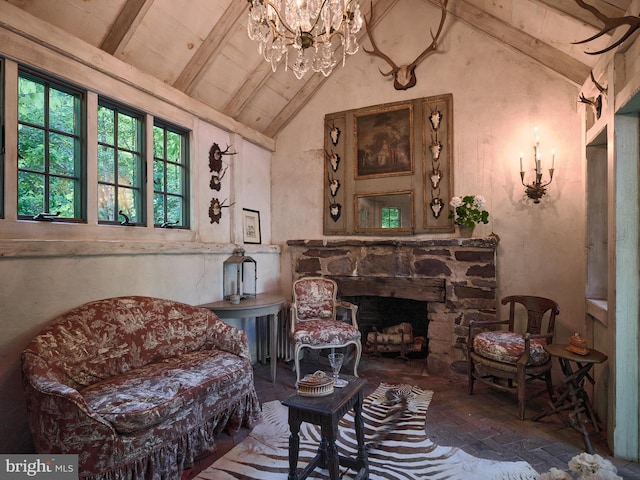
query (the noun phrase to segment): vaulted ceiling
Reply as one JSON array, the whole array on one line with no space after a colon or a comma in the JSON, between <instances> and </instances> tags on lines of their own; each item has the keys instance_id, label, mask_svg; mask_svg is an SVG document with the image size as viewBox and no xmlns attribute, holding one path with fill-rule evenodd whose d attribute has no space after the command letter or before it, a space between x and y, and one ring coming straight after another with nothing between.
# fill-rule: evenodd
<instances>
[{"instance_id":1,"label":"vaulted ceiling","mask_svg":"<svg viewBox=\"0 0 640 480\"><path fill-rule=\"evenodd\" d=\"M325 79L321 74L309 74L302 80L297 80L292 73L280 67L275 73L257 52L257 44L247 36L247 18L249 7L247 0L6 0L6 1L184 92L231 118L269 137L274 137L314 94ZM582 85L598 57L584 52L608 45L610 35L587 45L571 45L575 41L587 38L600 30L603 26L592 14L577 5L574 0L449 0L447 22L463 22L531 58L577 85ZM601 12L611 17L623 16L632 0L587 0ZM373 0L375 16L371 31L396 4L407 0ZM434 28L438 20L438 0L418 0L434 6ZM360 4L364 14L368 15L371 2L362 0ZM361 43L369 47L369 42L361 37Z\"/></svg>"}]
</instances>

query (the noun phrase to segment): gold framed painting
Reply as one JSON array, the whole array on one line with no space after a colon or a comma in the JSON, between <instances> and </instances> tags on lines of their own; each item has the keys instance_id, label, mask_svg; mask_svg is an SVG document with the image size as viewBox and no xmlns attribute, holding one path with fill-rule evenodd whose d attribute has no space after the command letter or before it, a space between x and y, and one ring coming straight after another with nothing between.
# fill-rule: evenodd
<instances>
[{"instance_id":1,"label":"gold framed painting","mask_svg":"<svg viewBox=\"0 0 640 480\"><path fill-rule=\"evenodd\" d=\"M354 116L355 172L355 179L361 179L383 177L395 175L412 175L414 170L413 137L413 107L411 103L391 106L382 106L374 107L368 110L362 110Z\"/></svg>"}]
</instances>

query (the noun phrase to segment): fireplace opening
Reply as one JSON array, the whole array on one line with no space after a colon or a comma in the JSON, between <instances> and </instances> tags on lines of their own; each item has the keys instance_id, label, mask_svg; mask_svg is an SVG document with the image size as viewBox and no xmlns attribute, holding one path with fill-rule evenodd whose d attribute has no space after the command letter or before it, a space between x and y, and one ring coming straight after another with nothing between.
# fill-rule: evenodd
<instances>
[{"instance_id":1,"label":"fireplace opening","mask_svg":"<svg viewBox=\"0 0 640 480\"><path fill-rule=\"evenodd\" d=\"M372 296L341 297L342 299L358 305L358 325L362 334L363 348L370 353L373 349L371 332L376 328L379 333L389 329L394 332L398 326L408 322L411 326L411 334L415 342L411 341L405 337L406 344L406 353L421 356L427 355L428 349L428 324L427 301L416 300L394 297ZM400 348L385 343L392 341L387 337L380 337L380 344L377 349L381 353L399 353Z\"/></svg>"}]
</instances>

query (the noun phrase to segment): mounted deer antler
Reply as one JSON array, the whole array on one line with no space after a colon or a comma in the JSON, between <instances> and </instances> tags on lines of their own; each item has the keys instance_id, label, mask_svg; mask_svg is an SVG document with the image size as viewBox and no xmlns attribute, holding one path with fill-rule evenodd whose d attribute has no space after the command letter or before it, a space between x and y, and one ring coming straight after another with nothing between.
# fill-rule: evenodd
<instances>
[{"instance_id":1,"label":"mounted deer antler","mask_svg":"<svg viewBox=\"0 0 640 480\"><path fill-rule=\"evenodd\" d=\"M371 11L369 20L364 18L367 35L374 50L368 50L363 47L364 51L370 54L380 57L388 63L392 70L388 72L379 71L385 77L394 76L394 88L397 90L406 90L416 85L415 67L431 52L436 50L438 45L437 41L442 31L447 12L447 6L448 0L440 0L442 14L438 30L435 37L431 31L432 42L414 61L407 65L397 66L391 59L391 58L379 50L372 36L370 29L370 23L373 18L373 3L371 6Z\"/></svg>"},{"instance_id":2,"label":"mounted deer antler","mask_svg":"<svg viewBox=\"0 0 640 480\"><path fill-rule=\"evenodd\" d=\"M212 147L210 148L209 155L209 166L211 172L220 172L222 168L222 157L225 155L236 155L238 152L229 152L231 146L227 144L226 150L222 151L217 143L213 143Z\"/></svg>"},{"instance_id":3,"label":"mounted deer antler","mask_svg":"<svg viewBox=\"0 0 640 480\"><path fill-rule=\"evenodd\" d=\"M590 72L590 77L592 81L598 90L601 94L606 95L608 91L608 87L604 87L597 82L594 76L593 71Z\"/></svg>"},{"instance_id":4,"label":"mounted deer antler","mask_svg":"<svg viewBox=\"0 0 640 480\"><path fill-rule=\"evenodd\" d=\"M601 21L604 23L604 28L598 33L584 40L572 43L574 44L582 44L594 40L611 31L623 25L629 25L629 28L625 34L618 40L606 48L595 52L585 52L586 54L595 55L605 53L615 48L621 44L635 32L640 26L640 17L628 16L613 18L607 16L600 12L594 7L585 3L583 0L575 0L579 6L589 11Z\"/></svg>"},{"instance_id":5,"label":"mounted deer antler","mask_svg":"<svg viewBox=\"0 0 640 480\"><path fill-rule=\"evenodd\" d=\"M597 82L594 76L592 71L590 75L592 81L595 85L600 94L596 96L593 100L584 96L584 94L580 94L579 101L586 104L591 105L594 109L596 120L600 118L602 111L602 101L603 95L607 95L608 88L601 85Z\"/></svg>"},{"instance_id":6,"label":"mounted deer antler","mask_svg":"<svg viewBox=\"0 0 640 480\"><path fill-rule=\"evenodd\" d=\"M584 96L584 94L580 94L579 99L580 103L584 103L590 105L594 108L594 113L595 111L596 118L600 118L601 114L602 106L602 98L600 94L593 100Z\"/></svg>"}]
</instances>

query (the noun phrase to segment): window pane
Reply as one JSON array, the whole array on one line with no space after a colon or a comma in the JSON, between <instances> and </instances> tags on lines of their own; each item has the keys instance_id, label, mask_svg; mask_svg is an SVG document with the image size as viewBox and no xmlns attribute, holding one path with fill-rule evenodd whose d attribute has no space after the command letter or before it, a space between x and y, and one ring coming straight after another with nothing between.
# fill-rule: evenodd
<instances>
[{"instance_id":1,"label":"window pane","mask_svg":"<svg viewBox=\"0 0 640 480\"><path fill-rule=\"evenodd\" d=\"M164 162L158 161L154 161L154 190L159 191L164 191L165 189L164 178L164 174L165 166Z\"/></svg>"},{"instance_id":2,"label":"window pane","mask_svg":"<svg viewBox=\"0 0 640 480\"><path fill-rule=\"evenodd\" d=\"M19 125L18 146L18 168L32 170L40 172L45 172L45 153L44 149L45 143L45 132L41 129L23 125Z\"/></svg>"},{"instance_id":3,"label":"window pane","mask_svg":"<svg viewBox=\"0 0 640 480\"><path fill-rule=\"evenodd\" d=\"M60 175L73 176L75 168L74 153L74 140L68 136L52 133L50 135L50 148L49 155L50 163L49 168L51 173Z\"/></svg>"},{"instance_id":4,"label":"window pane","mask_svg":"<svg viewBox=\"0 0 640 480\"><path fill-rule=\"evenodd\" d=\"M167 151L166 160L177 163L182 163L183 160L182 155L182 136L174 132L167 132Z\"/></svg>"},{"instance_id":5,"label":"window pane","mask_svg":"<svg viewBox=\"0 0 640 480\"><path fill-rule=\"evenodd\" d=\"M156 193L154 196L154 224L159 225L164 222L164 195Z\"/></svg>"},{"instance_id":6,"label":"window pane","mask_svg":"<svg viewBox=\"0 0 640 480\"><path fill-rule=\"evenodd\" d=\"M136 186L137 166L136 157L129 152L120 151L118 155L118 185Z\"/></svg>"},{"instance_id":7,"label":"window pane","mask_svg":"<svg viewBox=\"0 0 640 480\"><path fill-rule=\"evenodd\" d=\"M118 195L119 211L121 211L128 216L131 223L136 223L139 221L137 217L136 198L136 194L134 190L125 188L118 188Z\"/></svg>"},{"instance_id":8,"label":"window pane","mask_svg":"<svg viewBox=\"0 0 640 480\"><path fill-rule=\"evenodd\" d=\"M137 143L138 132L137 128L138 124L137 119L125 114L119 113L118 116L118 147L129 150L138 151L138 147Z\"/></svg>"},{"instance_id":9,"label":"window pane","mask_svg":"<svg viewBox=\"0 0 640 480\"><path fill-rule=\"evenodd\" d=\"M113 110L103 106L98 106L98 142L114 145L114 131L115 129L114 114Z\"/></svg>"},{"instance_id":10,"label":"window pane","mask_svg":"<svg viewBox=\"0 0 640 480\"><path fill-rule=\"evenodd\" d=\"M165 158L164 147L164 131L161 127L154 126L153 132L154 138L154 157L159 158Z\"/></svg>"},{"instance_id":11,"label":"window pane","mask_svg":"<svg viewBox=\"0 0 640 480\"><path fill-rule=\"evenodd\" d=\"M116 221L115 214L115 186L100 184L98 187L98 216L100 221Z\"/></svg>"},{"instance_id":12,"label":"window pane","mask_svg":"<svg viewBox=\"0 0 640 480\"><path fill-rule=\"evenodd\" d=\"M172 223L174 222L178 222L178 224L183 224L182 219L182 208L183 206L181 197L169 196L167 199L167 221Z\"/></svg>"},{"instance_id":13,"label":"window pane","mask_svg":"<svg viewBox=\"0 0 640 480\"><path fill-rule=\"evenodd\" d=\"M52 88L50 91L50 103L49 107L50 117L50 128L56 130L72 134L74 133L75 107L75 97L67 93L56 90Z\"/></svg>"},{"instance_id":14,"label":"window pane","mask_svg":"<svg viewBox=\"0 0 640 480\"><path fill-rule=\"evenodd\" d=\"M74 188L74 181L71 179L56 177L51 177L50 182L50 192L49 196L50 212L55 213L60 212L60 216L64 218L76 218L76 214L74 206L75 193Z\"/></svg>"},{"instance_id":15,"label":"window pane","mask_svg":"<svg viewBox=\"0 0 640 480\"><path fill-rule=\"evenodd\" d=\"M115 152L112 147L98 146L98 179L100 182L115 183L115 162L114 158Z\"/></svg>"},{"instance_id":16,"label":"window pane","mask_svg":"<svg viewBox=\"0 0 640 480\"><path fill-rule=\"evenodd\" d=\"M181 180L182 168L174 164L167 164L167 184L166 189L167 193L180 194L182 190L182 184Z\"/></svg>"},{"instance_id":17,"label":"window pane","mask_svg":"<svg viewBox=\"0 0 640 480\"><path fill-rule=\"evenodd\" d=\"M18 87L18 111L19 121L37 125L44 126L45 122L45 97L44 95L45 89L44 85L25 78L20 77Z\"/></svg>"},{"instance_id":18,"label":"window pane","mask_svg":"<svg viewBox=\"0 0 640 480\"><path fill-rule=\"evenodd\" d=\"M44 176L27 172L19 171L18 174L18 215L30 215L32 216L45 211L45 203L44 198L45 194L44 181Z\"/></svg>"}]
</instances>

